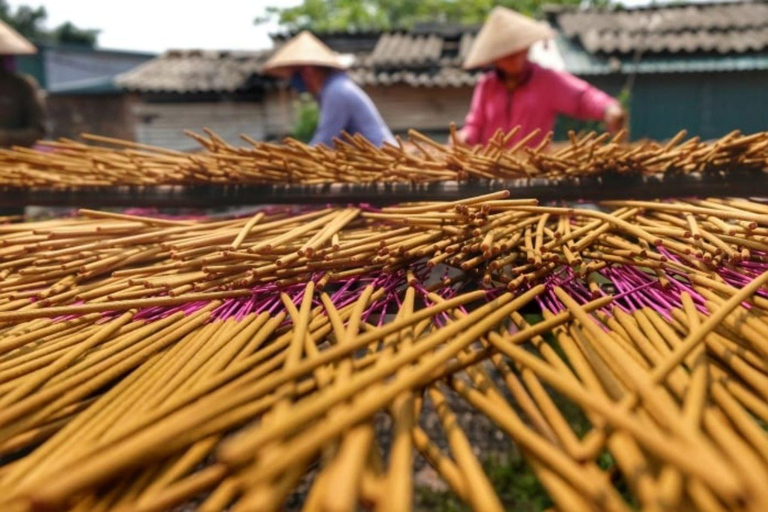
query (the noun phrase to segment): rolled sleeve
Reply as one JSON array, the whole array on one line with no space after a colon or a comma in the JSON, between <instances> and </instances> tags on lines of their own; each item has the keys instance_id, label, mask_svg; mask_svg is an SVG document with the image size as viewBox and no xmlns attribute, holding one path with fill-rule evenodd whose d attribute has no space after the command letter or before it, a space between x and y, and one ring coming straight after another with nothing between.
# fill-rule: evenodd
<instances>
[{"instance_id":1,"label":"rolled sleeve","mask_svg":"<svg viewBox=\"0 0 768 512\"><path fill-rule=\"evenodd\" d=\"M604 92L584 81L570 74L558 72L554 74L553 95L556 100L556 112L583 120L599 120L603 119L606 109L611 105L619 102Z\"/></svg>"},{"instance_id":2,"label":"rolled sleeve","mask_svg":"<svg viewBox=\"0 0 768 512\"><path fill-rule=\"evenodd\" d=\"M604 118L606 109L611 105L618 104L618 101L602 91L592 86L588 85L588 87L584 92L581 97L579 109L583 119L589 119L600 120Z\"/></svg>"}]
</instances>

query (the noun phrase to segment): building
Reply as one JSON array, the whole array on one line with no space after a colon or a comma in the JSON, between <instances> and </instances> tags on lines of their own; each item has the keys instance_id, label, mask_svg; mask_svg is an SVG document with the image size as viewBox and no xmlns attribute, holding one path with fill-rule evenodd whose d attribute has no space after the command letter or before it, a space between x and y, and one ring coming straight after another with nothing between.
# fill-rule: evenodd
<instances>
[{"instance_id":1,"label":"building","mask_svg":"<svg viewBox=\"0 0 768 512\"><path fill-rule=\"evenodd\" d=\"M768 3L752 1L704 4L675 4L636 9L584 10L570 8L550 9L546 17L560 35L557 44L569 71L615 94L628 86L630 99L630 127L633 138L667 139L683 128L705 139L717 138L737 128L746 133L768 130L768 96L765 92L768 85Z\"/></svg>"},{"instance_id":2,"label":"building","mask_svg":"<svg viewBox=\"0 0 768 512\"><path fill-rule=\"evenodd\" d=\"M143 143L181 150L192 149L199 146L183 133L186 128L197 132L208 127L230 143L238 143L241 133L258 140L286 134L290 126L292 117L289 100L279 101L280 96L287 94L285 90L280 91L273 80L259 74L260 66L271 52L246 52L183 50L172 50L118 77L117 84L132 97L132 111L135 118L135 139Z\"/></svg>"},{"instance_id":3,"label":"building","mask_svg":"<svg viewBox=\"0 0 768 512\"><path fill-rule=\"evenodd\" d=\"M545 66L568 70L616 96L628 91L631 138L667 139L683 128L706 139L718 137L736 128L748 133L768 129L768 96L763 93L768 83L768 3L746 1L708 4L670 4L639 9L558 7L546 10L547 21L559 32L554 43L536 45L531 58ZM181 133L186 128L198 131L208 126L229 141L237 142L241 132L255 139L276 139L290 133L293 124L295 96L281 84L259 74L259 68L270 52L226 52L171 51L120 76L118 84L137 98L133 110L137 118L135 137L141 142L186 150L196 145ZM450 122L463 123L480 71L464 71L460 65L472 44L478 27L424 24L407 31L318 34L334 51L355 56L350 75L367 91L394 132L402 134L412 127L444 141ZM560 122L557 135L563 137L567 128L584 128L584 124ZM291 35L273 35L274 46L279 48Z\"/></svg>"},{"instance_id":4,"label":"building","mask_svg":"<svg viewBox=\"0 0 768 512\"><path fill-rule=\"evenodd\" d=\"M154 58L155 54L94 48L80 45L43 45L38 46L38 54L17 57L19 69L35 78L45 92L49 115L48 132L49 137L74 137L84 132L93 132L114 137L133 138L134 128L128 99L114 83L114 76L134 68L138 65Z\"/></svg>"}]
</instances>

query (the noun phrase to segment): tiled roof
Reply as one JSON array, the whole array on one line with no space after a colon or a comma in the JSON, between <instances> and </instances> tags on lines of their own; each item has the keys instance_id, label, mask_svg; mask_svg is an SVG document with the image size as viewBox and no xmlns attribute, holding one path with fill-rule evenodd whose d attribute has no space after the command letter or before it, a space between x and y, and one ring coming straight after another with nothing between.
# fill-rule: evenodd
<instances>
[{"instance_id":1,"label":"tiled roof","mask_svg":"<svg viewBox=\"0 0 768 512\"><path fill-rule=\"evenodd\" d=\"M626 54L641 51L645 53L738 53L757 52L768 49L768 3L755 1L742 2L676 5L671 5L634 9L594 9L580 10L572 8L550 9L549 20L566 37L579 43L590 53L615 54Z\"/></svg>"},{"instance_id":2,"label":"tiled roof","mask_svg":"<svg viewBox=\"0 0 768 512\"><path fill-rule=\"evenodd\" d=\"M470 72L454 67L441 67L434 71L403 70L391 71L378 71L368 68L357 68L350 72L351 77L361 86L387 86L399 84L403 84L415 87L455 87L474 86L480 76L481 72Z\"/></svg>"},{"instance_id":3,"label":"tiled roof","mask_svg":"<svg viewBox=\"0 0 768 512\"><path fill-rule=\"evenodd\" d=\"M768 62L768 2L743 1L729 3L672 5L635 9L580 9L568 7L550 8L547 13L548 20L560 33L556 46L566 69L580 75L638 72L646 73L764 69ZM381 32L338 32L318 35L324 42L339 53L353 53L356 59L350 75L362 86L383 86L403 84L415 87L464 87L476 84L479 72L465 72L460 66L473 44L478 28L426 23L409 31ZM171 51L118 77L118 85L126 89L142 92L194 93L199 92L235 92L251 90L275 82L259 74L260 67L271 52ZM276 46L284 42L290 34L272 36ZM636 63L634 57L640 49L643 58Z\"/></svg>"},{"instance_id":4,"label":"tiled roof","mask_svg":"<svg viewBox=\"0 0 768 512\"><path fill-rule=\"evenodd\" d=\"M347 53L357 54L362 53L370 53L376 45L382 33L382 30L368 30L364 31L332 31L316 34L327 45L342 54ZM298 34L298 32L283 32L270 35L274 46L276 48L283 44L288 40Z\"/></svg>"},{"instance_id":5,"label":"tiled roof","mask_svg":"<svg viewBox=\"0 0 768 512\"><path fill-rule=\"evenodd\" d=\"M730 72L768 70L768 51L725 54L715 53L668 53L660 54L644 53L640 59L636 61L633 55L611 55L586 52L579 44L560 36L555 41L568 71L579 76L591 76L618 73L626 74L635 73L642 74L708 72Z\"/></svg>"},{"instance_id":6,"label":"tiled roof","mask_svg":"<svg viewBox=\"0 0 768 512\"><path fill-rule=\"evenodd\" d=\"M118 85L128 90L143 92L163 92L186 93L215 92L235 92L247 89L253 85L253 79L257 76L261 65L270 53L265 51L250 52L185 50L171 50L157 58L143 64L132 70L117 77Z\"/></svg>"},{"instance_id":7,"label":"tiled roof","mask_svg":"<svg viewBox=\"0 0 768 512\"><path fill-rule=\"evenodd\" d=\"M436 35L413 35L401 33L384 33L379 39L375 47L367 60L366 65L373 67L404 67L430 65L438 65L443 51L443 39Z\"/></svg>"},{"instance_id":8,"label":"tiled roof","mask_svg":"<svg viewBox=\"0 0 768 512\"><path fill-rule=\"evenodd\" d=\"M473 86L480 73L464 71L460 66L474 39L475 28L460 30L434 30L423 27L411 32L383 33L371 52L358 57L352 76L360 85L384 85L405 84L417 87L452 87Z\"/></svg>"}]
</instances>

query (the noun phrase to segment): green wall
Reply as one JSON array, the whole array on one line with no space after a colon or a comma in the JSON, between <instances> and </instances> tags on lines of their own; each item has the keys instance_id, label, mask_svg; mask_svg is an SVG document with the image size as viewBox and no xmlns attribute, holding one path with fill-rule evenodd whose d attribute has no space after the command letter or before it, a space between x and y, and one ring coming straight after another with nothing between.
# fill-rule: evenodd
<instances>
[{"instance_id":1,"label":"green wall","mask_svg":"<svg viewBox=\"0 0 768 512\"><path fill-rule=\"evenodd\" d=\"M48 84L45 76L43 51L39 51L37 54L25 56L20 56L16 57L16 63L19 71L33 77L42 88L46 88Z\"/></svg>"},{"instance_id":2,"label":"green wall","mask_svg":"<svg viewBox=\"0 0 768 512\"><path fill-rule=\"evenodd\" d=\"M760 72L700 73L659 75L639 75L634 89L631 119L632 137L650 137L660 139L668 138L684 127L692 135L698 135L705 139L717 138L737 128L745 133L768 130L768 71Z\"/></svg>"},{"instance_id":3,"label":"green wall","mask_svg":"<svg viewBox=\"0 0 768 512\"><path fill-rule=\"evenodd\" d=\"M682 129L686 129L691 136L697 135L705 139L718 138L735 129L748 133L768 130L768 71L744 72L643 74L636 77L631 100L630 121L630 132L633 140L645 138L661 140L668 139ZM588 81L613 95L618 94L627 79L621 74L595 77L586 77ZM560 118L557 125L556 137L563 139L568 129L591 129L593 125Z\"/></svg>"}]
</instances>

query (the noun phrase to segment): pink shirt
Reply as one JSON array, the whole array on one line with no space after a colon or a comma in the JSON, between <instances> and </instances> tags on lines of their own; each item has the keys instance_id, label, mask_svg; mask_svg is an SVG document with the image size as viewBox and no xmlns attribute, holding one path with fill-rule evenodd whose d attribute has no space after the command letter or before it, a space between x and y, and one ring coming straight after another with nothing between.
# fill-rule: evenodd
<instances>
[{"instance_id":1,"label":"pink shirt","mask_svg":"<svg viewBox=\"0 0 768 512\"><path fill-rule=\"evenodd\" d=\"M557 115L562 114L584 120L602 120L607 107L617 101L584 81L568 73L549 69L530 63L531 74L527 81L512 91L508 90L495 71L484 74L475 87L470 110L466 118L463 131L469 144L486 144L498 129L508 132L517 125L523 127L509 142L510 147L538 127L542 132L529 142L527 146L536 146L553 127Z\"/></svg>"}]
</instances>

